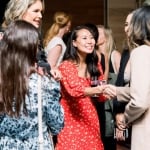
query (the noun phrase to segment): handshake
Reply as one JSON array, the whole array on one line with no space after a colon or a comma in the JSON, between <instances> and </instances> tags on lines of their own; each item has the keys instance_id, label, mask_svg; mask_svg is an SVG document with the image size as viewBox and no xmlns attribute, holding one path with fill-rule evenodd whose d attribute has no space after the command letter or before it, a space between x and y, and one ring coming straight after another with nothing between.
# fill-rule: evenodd
<instances>
[{"instance_id":1,"label":"handshake","mask_svg":"<svg viewBox=\"0 0 150 150\"><path fill-rule=\"evenodd\" d=\"M98 92L94 94L97 95L102 94L108 99L112 99L116 97L117 96L117 92L116 91L117 87L113 85L109 84L107 84L105 80L101 80L103 81L99 81L98 84L91 84L91 87L95 87L99 90L98 91ZM97 90L93 90L96 92L97 91ZM97 96L93 96L95 97Z\"/></svg>"},{"instance_id":2,"label":"handshake","mask_svg":"<svg viewBox=\"0 0 150 150\"><path fill-rule=\"evenodd\" d=\"M117 91L116 93L117 89L116 91L117 87L116 86L109 84L104 84L106 85L102 85L103 90L102 91L103 94L106 98L111 99L115 98L117 95Z\"/></svg>"},{"instance_id":3,"label":"handshake","mask_svg":"<svg viewBox=\"0 0 150 150\"><path fill-rule=\"evenodd\" d=\"M96 95L103 94L107 99L111 99L116 97L117 95L116 90L116 86L109 84L107 84L106 80L98 80L97 78L93 77L91 80L91 87L97 87L99 91L97 92L99 93L95 93L95 96L93 97L96 97ZM96 92L96 90L94 91Z\"/></svg>"}]
</instances>

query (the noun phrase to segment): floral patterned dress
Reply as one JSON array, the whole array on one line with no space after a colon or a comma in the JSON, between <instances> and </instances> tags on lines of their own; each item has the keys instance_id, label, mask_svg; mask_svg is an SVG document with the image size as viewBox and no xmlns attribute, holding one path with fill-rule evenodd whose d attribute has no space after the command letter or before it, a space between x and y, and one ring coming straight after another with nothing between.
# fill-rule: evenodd
<instances>
[{"instance_id":1,"label":"floral patterned dress","mask_svg":"<svg viewBox=\"0 0 150 150\"><path fill-rule=\"evenodd\" d=\"M103 150L103 145L100 137L99 122L97 113L94 105L90 97L84 95L84 91L85 87L89 87L90 85L90 80L87 78L82 78L78 76L78 73L76 65L69 61L63 61L59 67L63 77L61 84L62 92L61 103L64 109L65 117L65 125L63 129L59 134L58 137L58 141L56 145L56 150ZM101 65L100 68L101 70ZM101 78L103 77L102 75Z\"/></svg>"},{"instance_id":2,"label":"floral patterned dress","mask_svg":"<svg viewBox=\"0 0 150 150\"><path fill-rule=\"evenodd\" d=\"M29 79L29 94L27 95L25 100L28 114L27 116L22 113L18 118L16 117L11 117L5 114L0 114L0 150L37 150L39 149L38 144L38 100L37 96L38 92L38 84L37 86L38 75L36 74L32 74ZM43 117L43 126L44 146L44 150L51 150L51 144L49 136L48 130L50 130L52 134L58 134L63 127L64 125L64 115L63 110L60 104L59 105L60 91L60 87L58 83L53 79L50 80L46 77L42 77L42 84L41 86L42 90L41 94L42 94L43 105L42 109L43 113L42 119Z\"/></svg>"}]
</instances>

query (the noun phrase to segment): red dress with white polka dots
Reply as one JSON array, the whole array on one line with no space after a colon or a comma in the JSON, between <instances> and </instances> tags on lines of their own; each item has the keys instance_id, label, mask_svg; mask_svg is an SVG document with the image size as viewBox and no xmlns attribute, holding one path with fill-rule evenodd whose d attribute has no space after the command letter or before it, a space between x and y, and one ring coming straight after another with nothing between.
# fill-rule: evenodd
<instances>
[{"instance_id":1,"label":"red dress with white polka dots","mask_svg":"<svg viewBox=\"0 0 150 150\"><path fill-rule=\"evenodd\" d=\"M100 136L100 131L98 117L96 110L92 101L90 97L84 95L84 91L85 87L89 87L90 83L89 79L79 77L78 74L77 67L73 63L68 61L64 61L60 66L59 68L62 74L63 78L61 82L62 94L61 103L64 109L65 119L65 125L63 129L59 134L58 137L58 141L56 147L57 150L103 150L103 145ZM101 70L101 65L100 68Z\"/></svg>"}]
</instances>

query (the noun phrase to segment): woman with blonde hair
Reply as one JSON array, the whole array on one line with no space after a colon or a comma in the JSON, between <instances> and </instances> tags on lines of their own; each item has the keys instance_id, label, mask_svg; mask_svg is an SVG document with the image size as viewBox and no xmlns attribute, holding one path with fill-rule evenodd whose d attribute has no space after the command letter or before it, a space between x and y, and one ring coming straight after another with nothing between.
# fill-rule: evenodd
<instances>
[{"instance_id":1,"label":"woman with blonde hair","mask_svg":"<svg viewBox=\"0 0 150 150\"><path fill-rule=\"evenodd\" d=\"M105 77L105 79L109 82L107 83L115 84L119 68L120 64L120 53L117 51L115 43L112 32L113 31L109 28L107 28L102 25L97 25L98 30L99 34L97 44L97 53L99 57L99 59L102 65ZM107 150L116 150L116 141L114 138L114 125L113 106L113 102L114 101L110 100L105 102L104 103L100 102L95 103L101 124L100 130L101 128L101 134L104 145L104 149Z\"/></svg>"},{"instance_id":2,"label":"woman with blonde hair","mask_svg":"<svg viewBox=\"0 0 150 150\"><path fill-rule=\"evenodd\" d=\"M11 22L20 19L18 20L22 19L20 20L25 20L32 24L37 28L41 27L40 26L41 21L42 17L42 13L44 10L45 5L44 4L44 0L18 0L20 1L16 0L10 0L8 4L7 5L4 15L4 21L2 25L3 28L6 28ZM36 7L37 11L35 13L34 10ZM31 13L32 12L34 13Z\"/></svg>"},{"instance_id":3,"label":"woman with blonde hair","mask_svg":"<svg viewBox=\"0 0 150 150\"><path fill-rule=\"evenodd\" d=\"M110 28L106 28L102 25L97 25L97 26L99 33L99 37L97 43L97 48L98 52L102 53L105 57L105 70L104 75L105 73L105 78L108 79L108 73L111 72L112 72L111 69L110 64L112 64L112 69L115 74L117 74L119 69L120 61L121 56L120 55L119 51L117 51L117 50L113 36L112 30Z\"/></svg>"},{"instance_id":4,"label":"woman with blonde hair","mask_svg":"<svg viewBox=\"0 0 150 150\"><path fill-rule=\"evenodd\" d=\"M48 61L50 64L52 68L57 67L60 63L62 60L64 53L66 49L66 46L62 39L64 34L68 32L69 32L71 24L71 16L68 14L64 12L57 12L54 14L54 18L53 23L47 32L45 37L44 40L45 51L47 52L48 57Z\"/></svg>"},{"instance_id":5,"label":"woman with blonde hair","mask_svg":"<svg viewBox=\"0 0 150 150\"><path fill-rule=\"evenodd\" d=\"M39 35L41 31L40 30L42 19L42 15L45 8L44 1L45 0L10 0L7 5L6 8L4 15L4 21L2 25L3 30L5 30L10 23L16 20L24 20L30 23L34 26L39 30ZM61 76L58 70L54 69L52 69L50 70L50 66L47 62L47 58L46 57L44 49L43 51L43 46L42 41L41 43L40 41L38 48L39 52L38 50L37 59L39 63L40 61L40 64L38 65L43 66L41 67L45 69L43 70L47 70L48 74L50 72L53 76L56 79L60 79ZM41 39L39 40L41 41Z\"/></svg>"}]
</instances>

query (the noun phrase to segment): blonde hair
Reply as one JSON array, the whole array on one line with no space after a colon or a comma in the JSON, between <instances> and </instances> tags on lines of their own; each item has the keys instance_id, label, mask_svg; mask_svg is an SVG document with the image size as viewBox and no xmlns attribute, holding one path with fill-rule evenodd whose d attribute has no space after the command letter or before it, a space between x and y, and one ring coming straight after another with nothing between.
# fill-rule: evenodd
<instances>
[{"instance_id":1,"label":"blonde hair","mask_svg":"<svg viewBox=\"0 0 150 150\"><path fill-rule=\"evenodd\" d=\"M46 45L47 47L48 42L55 36L58 34L59 30L60 29L64 27L68 24L69 21L71 21L71 15L64 12L57 12L54 14L53 23L46 33L46 35L43 42L45 47Z\"/></svg>"},{"instance_id":2,"label":"blonde hair","mask_svg":"<svg viewBox=\"0 0 150 150\"><path fill-rule=\"evenodd\" d=\"M2 25L5 28L13 21L22 19L22 17L29 7L37 1L41 1L43 6L43 10L44 8L44 0L10 0L8 4L7 5L4 15L4 21Z\"/></svg>"},{"instance_id":3,"label":"blonde hair","mask_svg":"<svg viewBox=\"0 0 150 150\"><path fill-rule=\"evenodd\" d=\"M109 55L109 57L110 57L112 50L116 49L115 39L114 41L112 30L110 28L106 28L102 25L97 25L97 28L99 28L103 29L106 40L106 47L105 45L106 50Z\"/></svg>"}]
</instances>

